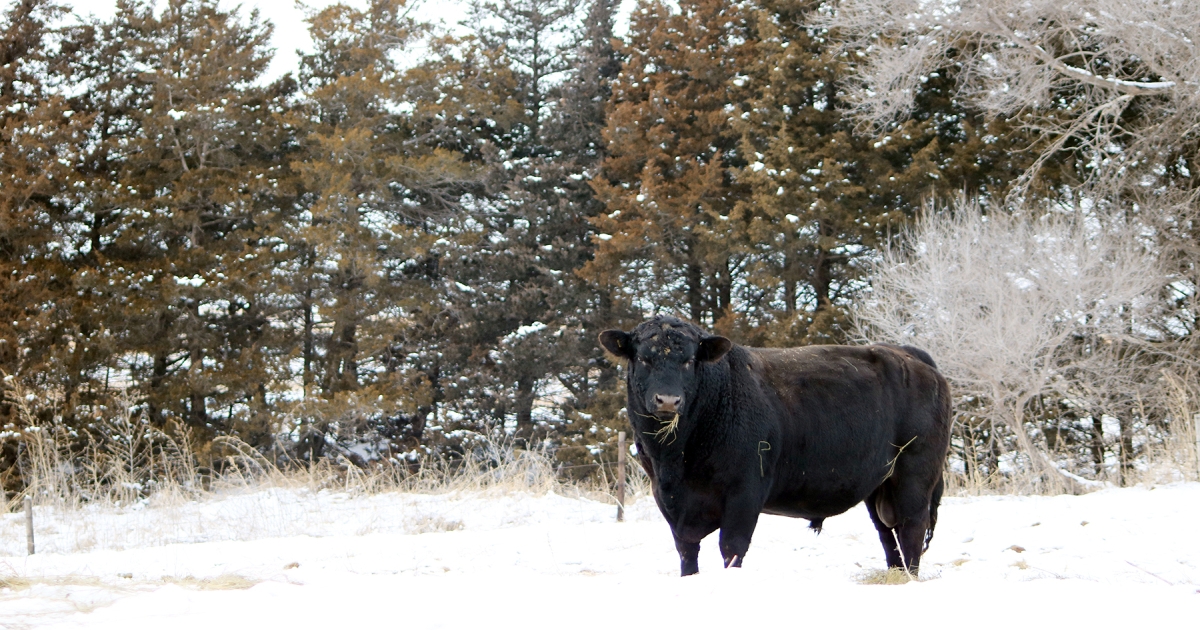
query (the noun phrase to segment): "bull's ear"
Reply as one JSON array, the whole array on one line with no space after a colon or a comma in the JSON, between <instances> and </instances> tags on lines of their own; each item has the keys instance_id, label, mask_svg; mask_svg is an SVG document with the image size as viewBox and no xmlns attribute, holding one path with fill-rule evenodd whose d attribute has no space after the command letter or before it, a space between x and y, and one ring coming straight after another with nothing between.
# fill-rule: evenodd
<instances>
[{"instance_id":1,"label":"bull's ear","mask_svg":"<svg viewBox=\"0 0 1200 630\"><path fill-rule=\"evenodd\" d=\"M598 338L601 345L609 352L616 356L628 359L632 359L635 354L631 335L621 330L606 330L600 334Z\"/></svg>"},{"instance_id":2,"label":"bull's ear","mask_svg":"<svg viewBox=\"0 0 1200 630\"><path fill-rule=\"evenodd\" d=\"M712 363L720 360L732 347L732 343L729 339L719 336L711 336L705 338L700 341L696 354L696 359L702 362Z\"/></svg>"}]
</instances>

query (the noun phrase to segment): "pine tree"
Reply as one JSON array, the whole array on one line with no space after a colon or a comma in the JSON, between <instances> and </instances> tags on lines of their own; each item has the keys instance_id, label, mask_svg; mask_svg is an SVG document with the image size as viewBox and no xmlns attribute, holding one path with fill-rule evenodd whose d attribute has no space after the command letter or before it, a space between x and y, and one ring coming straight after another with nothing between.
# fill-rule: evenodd
<instances>
[{"instance_id":1,"label":"pine tree","mask_svg":"<svg viewBox=\"0 0 1200 630\"><path fill-rule=\"evenodd\" d=\"M578 272L594 257L592 218L603 212L604 206L596 196L590 182L595 179L608 152L603 133L607 121L606 108L621 62L613 43L613 28L617 6L616 0L594 0L589 6L573 70L558 90L559 98L554 114L547 123L547 138L555 163L561 165L562 173L556 180L563 191L566 208L572 211L568 224L570 237L565 239L575 252L571 273L561 278L571 302L563 305L564 317L571 323L554 344L574 360L560 368L558 380L569 391L577 408L589 409L597 392L610 389L615 385L615 372L595 342L596 334L616 322L632 320L632 315L619 309L615 298L588 285Z\"/></svg>"},{"instance_id":2,"label":"pine tree","mask_svg":"<svg viewBox=\"0 0 1200 630\"><path fill-rule=\"evenodd\" d=\"M607 211L593 220L598 240L595 259L582 270L585 277L613 295L620 295L642 313L664 308L719 329L731 325L733 288L744 272L745 256L732 240L737 235L729 220L736 206L750 191L732 175L744 162L732 123L735 108L745 95L741 70L751 64L753 24L744 6L722 0L681 1L678 14L660 2L641 2L632 15L628 41L620 51L627 57L613 89L605 136L610 153L594 186Z\"/></svg>"},{"instance_id":3,"label":"pine tree","mask_svg":"<svg viewBox=\"0 0 1200 630\"><path fill-rule=\"evenodd\" d=\"M303 211L287 239L295 256L288 267L306 396L293 410L305 437L299 449L308 457L319 457L331 436L373 430L420 439L432 393L428 374L407 360L402 341L423 321L428 305L438 303L437 255L440 225L457 205L458 196L474 187L477 178L454 147L453 135L421 126L423 113L406 113L400 105L406 101L405 73L396 64L396 55L426 30L411 18L402 0L374 0L364 11L337 4L309 17L316 52L303 56L299 81L306 98L289 120L301 142L301 155L292 163L303 189Z\"/></svg>"},{"instance_id":4,"label":"pine tree","mask_svg":"<svg viewBox=\"0 0 1200 630\"><path fill-rule=\"evenodd\" d=\"M62 231L74 241L62 250L72 252L70 285L64 287L57 304L69 314L69 334L76 353L88 357L85 362L63 361L81 367L77 377L66 379L64 389L74 393L74 408L67 411L68 419L77 412L86 420L108 414L122 385L131 382L124 354L141 350L128 345L133 328L127 315L139 304L136 296L128 295L124 278L130 262L129 251L120 248L113 236L128 227L129 216L141 212L128 203L127 160L137 152L128 150L141 143L145 104L150 101L151 86L130 68L130 59L125 50L124 39L138 34L126 19L93 20L61 29L58 62L69 71L63 86L72 93L68 100L71 110L89 121L86 140L75 170L74 201L65 217L71 227ZM87 90L71 89L86 84Z\"/></svg>"},{"instance_id":5,"label":"pine tree","mask_svg":"<svg viewBox=\"0 0 1200 630\"><path fill-rule=\"evenodd\" d=\"M874 256L929 199L967 191L973 194L996 192L1021 171L1010 155L1015 139L1001 121L973 116L947 97L954 78L931 75L924 85L917 114L878 137L860 133L844 112L847 106L841 87L851 70L854 56L831 43L822 29L806 26L821 3L806 0L763 0L758 16L755 62L747 67L747 86L754 93L736 124L749 164L737 174L754 192L734 213L749 257L747 292L742 296L751 329L743 331L758 343L784 344L844 341L846 308L864 288L862 260Z\"/></svg>"},{"instance_id":6,"label":"pine tree","mask_svg":"<svg viewBox=\"0 0 1200 630\"><path fill-rule=\"evenodd\" d=\"M0 21L0 379L15 378L27 386L42 388L78 382L88 370L83 340L77 345L71 329L71 259L77 252L70 247L69 217L76 180L74 170L81 158L90 116L73 111L59 90L66 71L52 53L58 38L50 25L61 18L65 10L49 0L23 0L8 8ZM0 422L6 422L12 410L4 400L11 382L0 383ZM69 408L53 410L69 415Z\"/></svg>"},{"instance_id":7,"label":"pine tree","mask_svg":"<svg viewBox=\"0 0 1200 630\"><path fill-rule=\"evenodd\" d=\"M618 411L623 407L625 392L618 380L617 366L609 361L595 340L601 329L632 323L636 318L620 300L588 283L578 272L594 257L592 218L605 210L589 183L598 176L608 149L603 134L606 123L606 107L622 62L613 44L613 26L617 4L614 0L596 0L589 5L582 37L571 74L558 90L559 98L546 132L557 163L566 175L557 179L575 216L571 234L576 258L573 273L561 275L562 291L571 299L560 301L564 324L549 343L558 362L553 371L569 395L569 404L563 412L567 422L556 430L556 457L576 479L601 473L597 460L615 461L615 434L626 426ZM610 444L598 454L596 444Z\"/></svg>"},{"instance_id":8,"label":"pine tree","mask_svg":"<svg viewBox=\"0 0 1200 630\"><path fill-rule=\"evenodd\" d=\"M161 425L170 417L181 418L203 438L231 431L255 399L261 401L267 372L260 354L252 351L266 330L266 296L271 265L262 234L269 223L277 175L271 166L276 144L268 123L280 96L255 85L266 66L270 29L252 13L244 23L238 13L221 11L214 0L173 0L156 13L149 3L121 3L113 28L102 29L100 50L118 54L92 56L92 69L102 89L88 99L103 114L89 171L95 178L86 218L92 225L94 275L107 282L93 281L89 289L114 306L105 325L117 339L117 351L125 356L147 357L133 366L133 379L144 387L151 419Z\"/></svg>"},{"instance_id":9,"label":"pine tree","mask_svg":"<svg viewBox=\"0 0 1200 630\"><path fill-rule=\"evenodd\" d=\"M577 5L574 0L535 0L519 2L477 3L474 10L477 44L497 54L483 57L479 70L496 88L475 106L476 110L502 109L519 115L504 118L501 132L482 139L489 145L482 159L488 170L489 189L469 207L469 219L456 239L460 249L447 257L446 271L464 288L449 295L454 312L459 314L458 346L467 357L462 369L466 382L454 389L460 410L485 422L483 428L513 420L515 432L523 442L534 434L533 407L538 388L552 382L565 356L552 350L554 341L570 327L567 315L573 310L567 282L588 252L579 231L587 228L569 194L568 156L555 147L556 92L573 61Z\"/></svg>"},{"instance_id":10,"label":"pine tree","mask_svg":"<svg viewBox=\"0 0 1200 630\"><path fill-rule=\"evenodd\" d=\"M474 33L483 48L501 52L500 60L512 73L517 80L515 100L525 108L527 141L535 144L542 135L541 126L548 114L548 105L557 79L572 66L571 54L576 46L576 16L581 0L472 0L472 18Z\"/></svg>"},{"instance_id":11,"label":"pine tree","mask_svg":"<svg viewBox=\"0 0 1200 630\"><path fill-rule=\"evenodd\" d=\"M507 119L507 133L489 137L493 152L484 157L491 174L488 195L471 207L472 228L460 234L461 252L448 257L446 270L469 289L454 296L454 311L462 315L460 343L468 350L461 385L456 390L459 411L495 425L508 422L520 441L562 434L559 422L584 417L582 410L593 404L598 385L612 386L615 374L594 345L595 333L612 318L611 300L587 287L576 273L592 256L590 218L602 208L589 185L605 153L602 134L609 84L619 66L612 45L613 2L592 2L579 30L579 8L574 1L477 6L478 40L499 54L492 58L493 85L512 85L514 90L499 97L517 104L523 116ZM537 397L557 399L556 409L545 409L536 424L533 407Z\"/></svg>"}]
</instances>

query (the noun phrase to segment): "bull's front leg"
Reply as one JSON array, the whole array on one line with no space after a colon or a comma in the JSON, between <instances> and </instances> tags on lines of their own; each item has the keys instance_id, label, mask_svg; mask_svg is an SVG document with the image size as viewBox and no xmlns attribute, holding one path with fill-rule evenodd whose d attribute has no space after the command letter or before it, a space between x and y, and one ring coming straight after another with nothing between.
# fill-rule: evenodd
<instances>
[{"instance_id":1,"label":"bull's front leg","mask_svg":"<svg viewBox=\"0 0 1200 630\"><path fill-rule=\"evenodd\" d=\"M661 476L655 486L655 497L661 512L671 529L677 551L680 557L681 577L698 573L698 556L702 535L697 536L691 524L684 521L684 500L680 493L681 488L673 484L673 479L668 476L665 488Z\"/></svg>"},{"instance_id":2,"label":"bull's front leg","mask_svg":"<svg viewBox=\"0 0 1200 630\"><path fill-rule=\"evenodd\" d=\"M702 518L697 514L693 512L690 517L686 517L680 522L672 524L672 531L679 556L682 576L686 576L698 573L699 569L698 562L700 543L703 539L717 529L718 523Z\"/></svg>"},{"instance_id":3,"label":"bull's front leg","mask_svg":"<svg viewBox=\"0 0 1200 630\"><path fill-rule=\"evenodd\" d=\"M680 558L681 576L687 576L695 574L699 572L698 561L698 555L700 546L700 542L689 542L681 539L679 535L675 533L675 544Z\"/></svg>"},{"instance_id":4,"label":"bull's front leg","mask_svg":"<svg viewBox=\"0 0 1200 630\"><path fill-rule=\"evenodd\" d=\"M700 541L718 527L718 523L702 517L704 510L697 510L693 503L697 498L690 493L682 480L682 456L672 460L668 460L653 466L654 473L652 477L654 496L660 510L671 529L677 551L680 558L681 576L687 576L699 573L698 560Z\"/></svg>"},{"instance_id":5,"label":"bull's front leg","mask_svg":"<svg viewBox=\"0 0 1200 630\"><path fill-rule=\"evenodd\" d=\"M758 520L761 508L760 493L755 489L745 489L727 496L721 520L719 547L726 567L741 567Z\"/></svg>"},{"instance_id":6,"label":"bull's front leg","mask_svg":"<svg viewBox=\"0 0 1200 630\"><path fill-rule=\"evenodd\" d=\"M682 463L669 461L660 463L654 467L654 473L652 477L652 487L654 496L662 514L674 531L682 517L687 498L687 490L683 482Z\"/></svg>"}]
</instances>

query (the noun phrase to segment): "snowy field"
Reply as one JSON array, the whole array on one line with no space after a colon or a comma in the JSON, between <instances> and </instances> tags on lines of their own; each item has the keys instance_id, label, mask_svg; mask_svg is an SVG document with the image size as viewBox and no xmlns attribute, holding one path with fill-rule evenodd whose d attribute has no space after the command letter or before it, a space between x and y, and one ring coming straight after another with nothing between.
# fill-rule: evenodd
<instances>
[{"instance_id":1,"label":"snowy field","mask_svg":"<svg viewBox=\"0 0 1200 630\"><path fill-rule=\"evenodd\" d=\"M1104 490L1086 496L947 498L919 582L896 586L862 586L860 576L883 565L882 551L863 507L827 521L820 537L807 530L805 521L763 516L742 570L722 570L714 536L703 542L700 574L681 580L669 530L648 498L630 506L627 523L615 524L613 506L581 498L513 493L429 495L385 494L362 496L291 489L245 491L202 502L38 515L38 555L25 556L23 516L0 515L0 591L0 628L341 628L365 625L405 628L886 628L1200 628L1200 483Z\"/></svg>"}]
</instances>

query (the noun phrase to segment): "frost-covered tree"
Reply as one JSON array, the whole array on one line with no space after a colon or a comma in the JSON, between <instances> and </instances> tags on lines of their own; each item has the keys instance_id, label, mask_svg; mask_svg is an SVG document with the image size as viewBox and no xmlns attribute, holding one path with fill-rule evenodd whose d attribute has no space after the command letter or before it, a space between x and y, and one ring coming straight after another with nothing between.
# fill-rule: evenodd
<instances>
[{"instance_id":1,"label":"frost-covered tree","mask_svg":"<svg viewBox=\"0 0 1200 630\"><path fill-rule=\"evenodd\" d=\"M954 450L974 481L1005 472L1000 466L1010 453L1021 455L1015 466L1026 465L1051 488L1081 489L1089 484L1082 476L1120 479L1133 463L1132 427L1156 421L1146 391L1157 382L1162 364L1149 360L1171 336L1168 305L1161 298L1168 281L1161 259L1142 237L1146 226L1085 213L1056 212L1033 216L1004 213L982 214L976 205L961 202L949 211L925 214L905 234L903 246L886 250L872 269L870 294L854 311L860 333L867 339L915 345L929 351L952 383L958 413ZM1122 465L1108 477L1104 473L1107 452L1114 452ZM1119 423L1119 440L1105 433L1102 423L1108 417Z\"/></svg>"}]
</instances>

